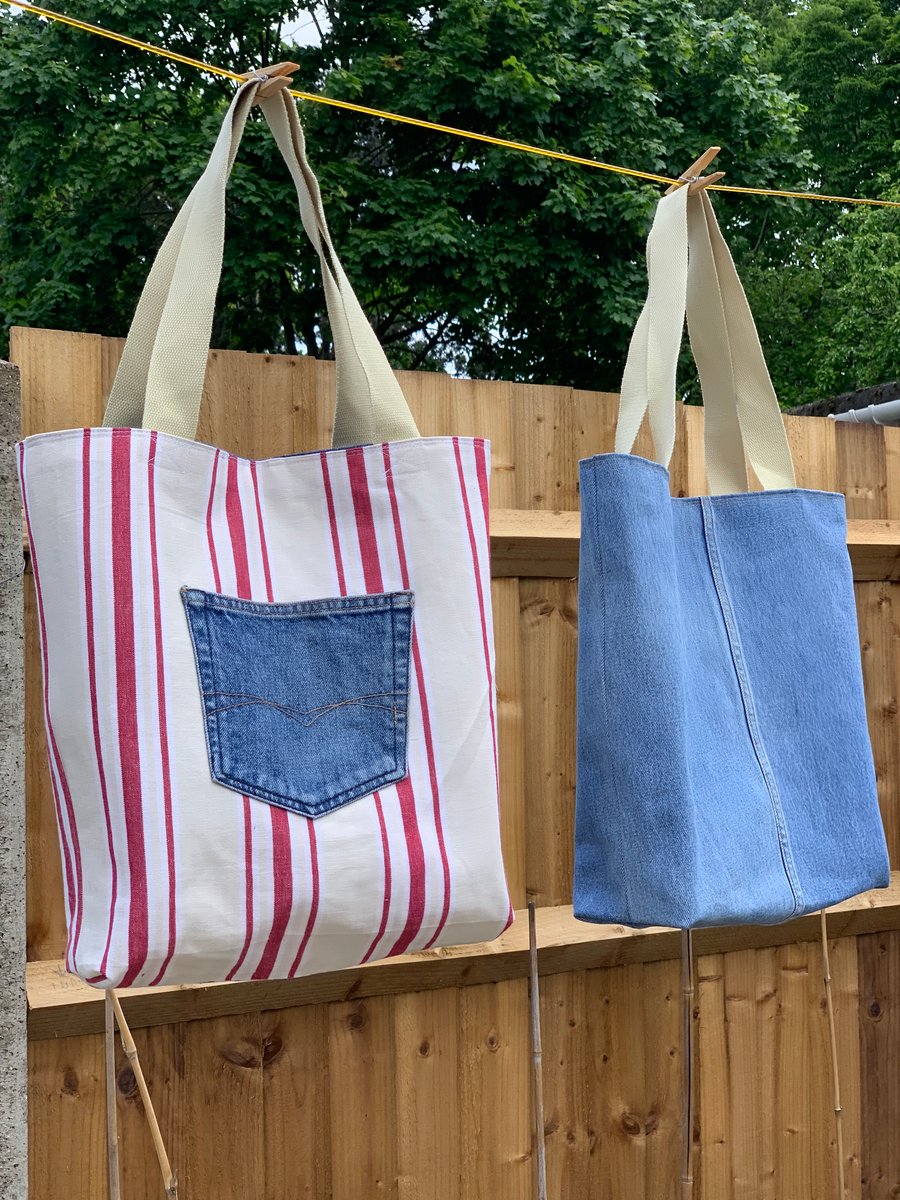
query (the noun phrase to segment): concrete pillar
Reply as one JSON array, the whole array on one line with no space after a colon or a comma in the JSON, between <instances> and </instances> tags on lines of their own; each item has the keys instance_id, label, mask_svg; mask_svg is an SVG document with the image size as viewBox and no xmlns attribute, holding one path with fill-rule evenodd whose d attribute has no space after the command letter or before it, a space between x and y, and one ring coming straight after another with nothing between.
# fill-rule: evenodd
<instances>
[{"instance_id":1,"label":"concrete pillar","mask_svg":"<svg viewBox=\"0 0 900 1200\"><path fill-rule=\"evenodd\" d=\"M25 981L26 942L25 901L24 709L24 648L22 578L23 574L21 504L13 446L20 431L20 394L18 369L0 360L0 671L0 891L0 1196L5 1200L27 1200L27 1049Z\"/></svg>"}]
</instances>

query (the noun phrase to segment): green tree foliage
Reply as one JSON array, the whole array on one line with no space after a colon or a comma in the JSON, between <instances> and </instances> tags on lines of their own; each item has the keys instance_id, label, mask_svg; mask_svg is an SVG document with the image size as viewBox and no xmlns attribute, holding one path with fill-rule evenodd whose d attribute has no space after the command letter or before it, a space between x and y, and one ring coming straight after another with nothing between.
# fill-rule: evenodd
<instances>
[{"instance_id":1,"label":"green tree foliage","mask_svg":"<svg viewBox=\"0 0 900 1200\"><path fill-rule=\"evenodd\" d=\"M730 181L790 185L805 182L811 165L799 139L798 109L764 63L757 22L746 14L703 15L687 0L449 0L441 6L417 6L398 0L348 0L331 8L320 46L298 52L279 45L279 18L295 18L304 6L251 0L206 5L184 0L175 13L147 0L82 0L76 15L235 69L291 55L303 63L297 83L338 97L658 172L677 173L710 142L722 143ZM657 186L309 104L303 111L335 238L366 309L397 366L450 366L476 375L614 388L643 291L642 247ZM0 321L123 333L153 251L203 162L232 85L28 16L0 17L0 301ZM331 351L314 263L303 240L281 164L256 120L235 169L215 344L254 350ZM741 245L752 248L761 238L764 202L722 207Z\"/></svg>"},{"instance_id":2,"label":"green tree foliage","mask_svg":"<svg viewBox=\"0 0 900 1200\"><path fill-rule=\"evenodd\" d=\"M151 259L177 209L204 165L234 85L74 30L3 11L0 15L0 293L0 322L124 334ZM282 177L278 193L269 184L269 150L252 129L234 176L230 237L217 342L257 349L274 343L281 258L296 255L296 225ZM177 16L149 0L91 0L78 6L77 16L184 53L230 64L268 62L281 56L280 19L297 16L300 7L278 0L217 3L215 13L191 0L179 5Z\"/></svg>"},{"instance_id":3,"label":"green tree foliage","mask_svg":"<svg viewBox=\"0 0 900 1200\"><path fill-rule=\"evenodd\" d=\"M852 208L827 204L766 202L767 224L756 243L738 239L738 259L782 402L791 405L900 377L900 211ZM764 61L802 105L801 140L816 164L809 182L824 193L900 199L900 9L895 0L812 0L786 8L748 0L766 28Z\"/></svg>"},{"instance_id":4,"label":"green tree foliage","mask_svg":"<svg viewBox=\"0 0 900 1200\"><path fill-rule=\"evenodd\" d=\"M788 89L799 97L805 110L802 120L803 141L815 160L823 191L846 195L879 196L887 179L897 180L897 142L900 137L898 102L900 95L900 9L895 0L812 0L787 17L775 8L767 23L771 31L771 63Z\"/></svg>"}]
</instances>

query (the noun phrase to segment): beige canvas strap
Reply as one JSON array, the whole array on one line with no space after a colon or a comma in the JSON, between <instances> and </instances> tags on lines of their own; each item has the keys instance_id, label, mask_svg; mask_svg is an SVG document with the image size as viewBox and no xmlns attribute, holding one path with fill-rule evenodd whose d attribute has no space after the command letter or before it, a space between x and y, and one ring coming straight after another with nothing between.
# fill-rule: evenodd
<instances>
[{"instance_id":1,"label":"beige canvas strap","mask_svg":"<svg viewBox=\"0 0 900 1200\"><path fill-rule=\"evenodd\" d=\"M251 106L258 101L289 168L297 190L303 226L319 255L337 363L337 401L333 441L335 446L414 438L419 434L397 380L356 297L331 243L317 181L306 158L303 134L293 99L284 90L266 99L257 96L261 80L251 79L238 90L228 111L207 166L175 220L150 271L135 314L104 417L105 426L141 426L193 439L196 431L224 245L226 186Z\"/></svg>"},{"instance_id":2,"label":"beige canvas strap","mask_svg":"<svg viewBox=\"0 0 900 1200\"><path fill-rule=\"evenodd\" d=\"M708 481L713 495L747 490L747 460L765 488L795 487L793 465L784 425L747 300L706 192L691 195L685 186L660 200L647 244L648 295L634 331L623 378L615 448L617 452L630 453L645 413L649 411L656 460L668 467L675 444L676 373L686 317L700 379L706 415L705 446Z\"/></svg>"}]
</instances>

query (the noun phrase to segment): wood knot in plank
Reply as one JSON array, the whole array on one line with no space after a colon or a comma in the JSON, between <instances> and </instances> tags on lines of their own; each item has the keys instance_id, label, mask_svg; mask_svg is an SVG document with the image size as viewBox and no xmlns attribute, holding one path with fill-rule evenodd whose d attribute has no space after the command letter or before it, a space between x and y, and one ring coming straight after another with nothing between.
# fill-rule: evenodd
<instances>
[{"instance_id":1,"label":"wood knot in plank","mask_svg":"<svg viewBox=\"0 0 900 1200\"><path fill-rule=\"evenodd\" d=\"M284 1045L282 1037L277 1033L266 1036L262 1042L262 1062L264 1067L274 1064L283 1055Z\"/></svg>"},{"instance_id":2,"label":"wood knot in plank","mask_svg":"<svg viewBox=\"0 0 900 1200\"><path fill-rule=\"evenodd\" d=\"M132 1100L138 1095L138 1087L134 1071L130 1065L125 1065L119 1071L116 1076L116 1089L120 1096L127 1100Z\"/></svg>"},{"instance_id":3,"label":"wood knot in plank","mask_svg":"<svg viewBox=\"0 0 900 1200\"><path fill-rule=\"evenodd\" d=\"M349 1030L358 1031L364 1029L368 1022L367 1013L364 1006L360 1005L349 1014L346 1019L346 1024Z\"/></svg>"},{"instance_id":4,"label":"wood knot in plank","mask_svg":"<svg viewBox=\"0 0 900 1200\"><path fill-rule=\"evenodd\" d=\"M240 1038L227 1042L223 1046L221 1052L224 1059L228 1062L240 1068L246 1069L259 1067L261 1061L260 1048L247 1038Z\"/></svg>"}]
</instances>

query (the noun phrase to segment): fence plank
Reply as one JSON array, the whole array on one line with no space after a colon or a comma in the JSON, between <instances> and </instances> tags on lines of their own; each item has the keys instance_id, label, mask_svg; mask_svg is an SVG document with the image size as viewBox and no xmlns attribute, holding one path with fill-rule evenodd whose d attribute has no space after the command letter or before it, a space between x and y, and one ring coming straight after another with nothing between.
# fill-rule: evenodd
<instances>
[{"instance_id":1,"label":"fence plank","mask_svg":"<svg viewBox=\"0 0 900 1200\"><path fill-rule=\"evenodd\" d=\"M187 1032L184 1048L185 1099L179 1113L185 1125L183 1137L184 1152L185 1194L196 1200L238 1200L265 1195L265 1172L263 1128L263 1069L259 1014L248 1014L241 1017L192 1023Z\"/></svg>"},{"instance_id":2,"label":"fence plank","mask_svg":"<svg viewBox=\"0 0 900 1200\"><path fill-rule=\"evenodd\" d=\"M330 1106L329 1111L332 1185L335 1197L368 1200L395 1195L397 1171L397 1099L394 1084L395 1049L392 1005L387 999L374 998L332 1005L329 1010L328 1049Z\"/></svg>"},{"instance_id":3,"label":"fence plank","mask_svg":"<svg viewBox=\"0 0 900 1200\"><path fill-rule=\"evenodd\" d=\"M520 1200L532 1190L533 1167L527 985L524 980L464 989L459 995L459 1074L458 1113L460 1148L459 1200Z\"/></svg>"},{"instance_id":4,"label":"fence plank","mask_svg":"<svg viewBox=\"0 0 900 1200\"><path fill-rule=\"evenodd\" d=\"M573 864L575 773L575 677L577 638L577 606L576 587L570 580L524 580L520 582L524 720L528 735L525 744L525 806L528 816L526 836L526 875L529 895L543 906L570 902Z\"/></svg>"},{"instance_id":5,"label":"fence plank","mask_svg":"<svg viewBox=\"0 0 900 1200\"><path fill-rule=\"evenodd\" d=\"M452 988L441 991L409 994L397 998L394 1005L395 1051L395 1087L397 1158L397 1200L458 1200L461 1145L457 1109L457 1089L459 1077L459 993Z\"/></svg>"},{"instance_id":6,"label":"fence plank","mask_svg":"<svg viewBox=\"0 0 900 1200\"><path fill-rule=\"evenodd\" d=\"M103 1200L107 1197L104 1059L102 1037L62 1038L30 1046L29 1076L29 1149L30 1197L34 1200Z\"/></svg>"},{"instance_id":7,"label":"fence plank","mask_svg":"<svg viewBox=\"0 0 900 1200\"><path fill-rule=\"evenodd\" d=\"M896 1135L900 1110L900 1046L900 934L871 934L858 939L859 967L859 1014L862 1110L863 1114L861 1175L863 1200L894 1200L900 1193L900 1138Z\"/></svg>"},{"instance_id":8,"label":"fence plank","mask_svg":"<svg viewBox=\"0 0 900 1200\"><path fill-rule=\"evenodd\" d=\"M261 1021L263 1080L263 1153L265 1166L266 1198L290 1197L294 1200L318 1200L332 1195L332 1150L329 1111L330 1083L327 1009L320 1005L263 1013Z\"/></svg>"},{"instance_id":9,"label":"fence plank","mask_svg":"<svg viewBox=\"0 0 900 1200\"><path fill-rule=\"evenodd\" d=\"M546 978L540 981L544 1075L545 1138L548 1194L554 1200L563 1200L595 1194L602 1153L596 1128L590 1082L596 1066L585 1058L588 1015L588 1003L585 973L568 973Z\"/></svg>"},{"instance_id":10,"label":"fence plank","mask_svg":"<svg viewBox=\"0 0 900 1200\"><path fill-rule=\"evenodd\" d=\"M864 682L870 734L873 746L879 801L892 862L900 862L900 584L868 582L855 584Z\"/></svg>"},{"instance_id":11,"label":"fence plank","mask_svg":"<svg viewBox=\"0 0 900 1200\"><path fill-rule=\"evenodd\" d=\"M201 1081L186 1076L186 1050L191 1031L190 1025L177 1024L134 1031L134 1038L171 1164L182 1188L182 1194L204 1196L205 1180L195 1178L191 1148L191 1123L184 1121L184 1114L196 1099L195 1089ZM158 1200L163 1191L160 1169L135 1078L117 1037L116 1071L117 1081L116 1093L120 1151L119 1158L122 1196L130 1200Z\"/></svg>"},{"instance_id":12,"label":"fence plank","mask_svg":"<svg viewBox=\"0 0 900 1200\"><path fill-rule=\"evenodd\" d=\"M525 831L527 826L525 780L525 718L523 696L519 581L512 578L492 581L492 591L496 653L496 676L499 767L502 784L500 800L501 835L504 860L512 905L517 910L526 906L526 862Z\"/></svg>"},{"instance_id":13,"label":"fence plank","mask_svg":"<svg viewBox=\"0 0 900 1200\"><path fill-rule=\"evenodd\" d=\"M700 1134L698 1162L701 1200L734 1200L731 1130L731 1075L725 1018L726 998L725 971L726 955L699 955L697 962L697 1006L699 1010L698 1055L698 1115ZM759 1200L770 1200L769 1195L761 1195Z\"/></svg>"}]
</instances>

